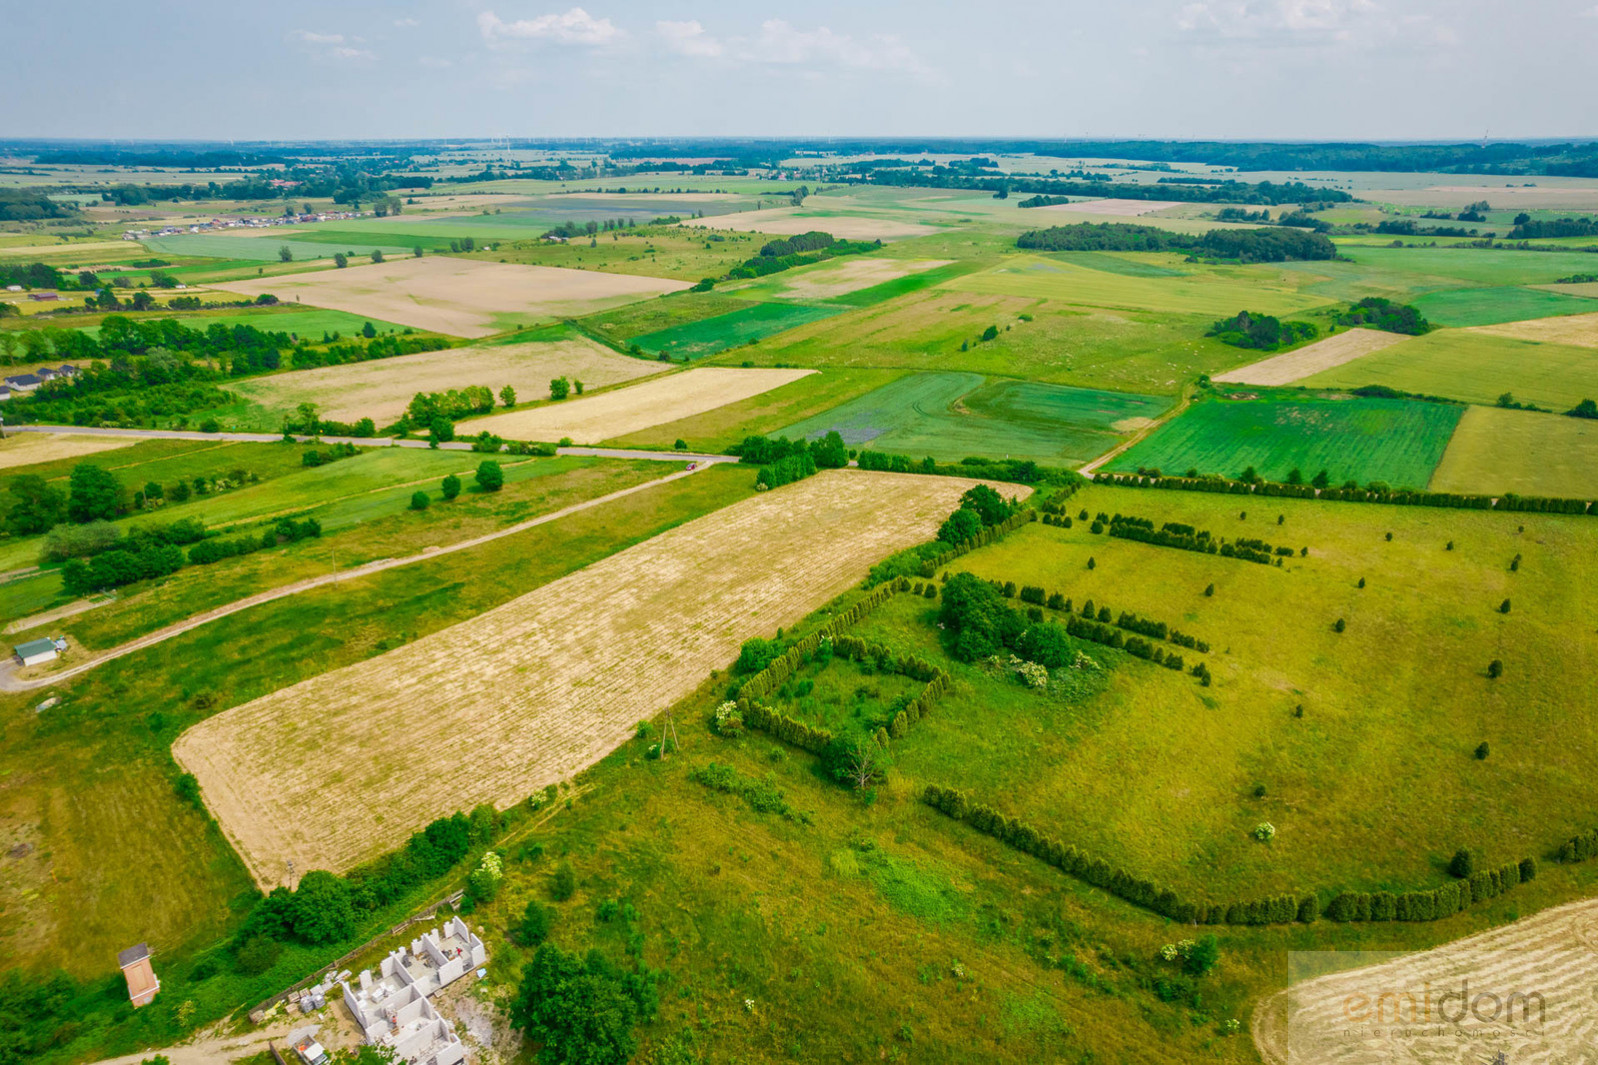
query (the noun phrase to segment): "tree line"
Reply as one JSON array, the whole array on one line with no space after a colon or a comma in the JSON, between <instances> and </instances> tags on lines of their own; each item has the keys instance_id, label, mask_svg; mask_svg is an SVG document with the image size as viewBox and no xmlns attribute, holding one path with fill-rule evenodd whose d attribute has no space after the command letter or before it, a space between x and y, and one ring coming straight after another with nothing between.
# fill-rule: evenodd
<instances>
[{"instance_id":1,"label":"tree line","mask_svg":"<svg viewBox=\"0 0 1598 1065\"><path fill-rule=\"evenodd\" d=\"M1294 228L1212 230L1200 236L1127 223L1097 223L1085 222L1025 232L1016 239L1018 248L1047 251L1091 250L1096 251L1181 251L1195 257L1206 257L1244 262L1277 262L1293 260L1328 260L1337 258L1337 248L1325 235Z\"/></svg>"}]
</instances>

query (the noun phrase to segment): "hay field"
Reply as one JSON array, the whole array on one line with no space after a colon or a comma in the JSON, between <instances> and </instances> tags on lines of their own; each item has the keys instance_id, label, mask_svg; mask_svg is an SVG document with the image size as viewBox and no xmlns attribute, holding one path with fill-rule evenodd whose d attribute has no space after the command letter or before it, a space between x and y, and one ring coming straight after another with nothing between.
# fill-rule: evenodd
<instances>
[{"instance_id":1,"label":"hay field","mask_svg":"<svg viewBox=\"0 0 1598 1065\"><path fill-rule=\"evenodd\" d=\"M1213 377L1217 383L1234 383L1266 386L1287 385L1314 374L1337 367L1407 339L1406 335L1356 328L1331 336L1288 353L1278 355Z\"/></svg>"},{"instance_id":2,"label":"hay field","mask_svg":"<svg viewBox=\"0 0 1598 1065\"><path fill-rule=\"evenodd\" d=\"M1598 313L1589 313L1473 327L1465 331L1528 341L1563 344L1598 349Z\"/></svg>"},{"instance_id":3,"label":"hay field","mask_svg":"<svg viewBox=\"0 0 1598 1065\"><path fill-rule=\"evenodd\" d=\"M682 221L681 226L782 235L793 235L820 230L840 239L867 240L880 239L885 241L927 235L938 231L936 227L901 220L860 215L850 215L811 211L804 208L782 207Z\"/></svg>"},{"instance_id":4,"label":"hay field","mask_svg":"<svg viewBox=\"0 0 1598 1065\"><path fill-rule=\"evenodd\" d=\"M496 391L510 383L523 401L546 397L550 379L564 375L581 380L590 388L618 384L663 371L662 365L621 355L583 337L575 336L565 340L465 347L292 372L238 382L230 388L272 412L291 411L301 402L316 402L323 418L348 422L371 416L380 426L398 419L415 393L439 391L474 384L486 385Z\"/></svg>"},{"instance_id":5,"label":"hay field","mask_svg":"<svg viewBox=\"0 0 1598 1065\"><path fill-rule=\"evenodd\" d=\"M1114 198L1101 198L1029 209L1037 212L1083 214L1116 217L1136 217L1183 205L1181 202Z\"/></svg>"},{"instance_id":6,"label":"hay field","mask_svg":"<svg viewBox=\"0 0 1598 1065\"><path fill-rule=\"evenodd\" d=\"M1473 494L1514 492L1519 495L1598 499L1598 421L1487 406L1468 406L1431 479L1429 490Z\"/></svg>"},{"instance_id":7,"label":"hay field","mask_svg":"<svg viewBox=\"0 0 1598 1065\"><path fill-rule=\"evenodd\" d=\"M689 287L686 282L645 277L434 256L428 256L288 277L252 279L219 284L212 287L252 296L268 291L286 300L291 299L453 335L479 338L519 325L562 316L578 316Z\"/></svg>"},{"instance_id":8,"label":"hay field","mask_svg":"<svg viewBox=\"0 0 1598 1065\"><path fill-rule=\"evenodd\" d=\"M296 870L344 869L401 845L414 829L440 816L487 801L504 808L600 759L632 733L634 725L684 696L735 656L742 640L791 624L860 580L874 561L929 537L971 480L829 471L682 525L483 614L394 651L311 679L210 718L179 736L172 753L199 780L207 804L261 886L283 883L291 859Z\"/></svg>"},{"instance_id":9,"label":"hay field","mask_svg":"<svg viewBox=\"0 0 1598 1065\"><path fill-rule=\"evenodd\" d=\"M884 283L951 264L953 259L894 259L874 258L852 258L820 264L815 267L776 275L769 280L740 288L728 286L725 291L749 298L827 299L852 293Z\"/></svg>"},{"instance_id":10,"label":"hay field","mask_svg":"<svg viewBox=\"0 0 1598 1065\"><path fill-rule=\"evenodd\" d=\"M1361 967L1302 980L1257 1007L1252 1027L1256 1045L1268 1065L1378 1065L1398 1061L1424 1065L1502 1061L1548 1063L1583 1060L1590 1055L1593 1039L1592 989L1598 974L1598 900L1582 900L1420 953L1350 952L1340 957L1319 952L1290 957L1290 974L1320 964L1365 960ZM1470 1010L1462 1009L1461 990L1467 986ZM1379 1003L1384 1012L1379 1021L1373 1014Z\"/></svg>"},{"instance_id":11,"label":"hay field","mask_svg":"<svg viewBox=\"0 0 1598 1065\"><path fill-rule=\"evenodd\" d=\"M38 433L14 433L0 443L0 469L5 469L85 456L106 451L129 447L141 442L138 438L65 435Z\"/></svg>"},{"instance_id":12,"label":"hay field","mask_svg":"<svg viewBox=\"0 0 1598 1065\"><path fill-rule=\"evenodd\" d=\"M568 437L580 444L592 444L668 422L690 417L773 390L817 371L809 369L700 368L594 396L571 399L526 410L508 412L473 421L462 427L471 432L488 431L511 439L553 441Z\"/></svg>"}]
</instances>

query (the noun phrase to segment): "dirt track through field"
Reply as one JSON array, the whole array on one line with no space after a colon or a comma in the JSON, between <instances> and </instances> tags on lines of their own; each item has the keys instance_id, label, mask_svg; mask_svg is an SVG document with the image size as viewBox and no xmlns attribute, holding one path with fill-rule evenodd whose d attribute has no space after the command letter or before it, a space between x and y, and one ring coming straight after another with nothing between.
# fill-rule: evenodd
<instances>
[{"instance_id":1,"label":"dirt track through field","mask_svg":"<svg viewBox=\"0 0 1598 1065\"><path fill-rule=\"evenodd\" d=\"M520 411L512 411L465 423L462 431L473 433L487 431L513 440L558 441L568 437L579 443L592 444L699 414L773 390L817 371L804 369L740 368L698 368L593 396L588 396Z\"/></svg>"},{"instance_id":2,"label":"dirt track through field","mask_svg":"<svg viewBox=\"0 0 1598 1065\"><path fill-rule=\"evenodd\" d=\"M1267 1065L1385 1065L1392 1062L1444 1065L1508 1060L1516 1065L1545 1065L1588 1060L1598 1033L1598 1013L1593 1010L1593 987L1598 984L1598 900L1582 900L1423 952L1401 955L1372 952L1372 964L1303 981L1256 1005L1251 1034ZM1503 1011L1515 994L1521 995L1511 1021ZM1469 983L1469 1009L1461 1010L1460 991ZM1373 1015L1378 1005L1385 1011L1379 1021ZM1530 1021L1523 1020L1522 1008L1530 1008ZM1532 995L1541 996L1540 1012Z\"/></svg>"},{"instance_id":3,"label":"dirt track through field","mask_svg":"<svg viewBox=\"0 0 1598 1065\"><path fill-rule=\"evenodd\" d=\"M930 537L972 480L838 470L751 498L656 536L467 621L380 656L311 679L210 718L185 732L173 747L176 760L199 778L205 800L259 884L269 888L311 868L344 870L401 845L414 830L441 816L488 801L503 809L595 762L631 735L634 724L668 707L734 658L742 641L792 624L859 581L875 561Z\"/></svg>"},{"instance_id":4,"label":"dirt track through field","mask_svg":"<svg viewBox=\"0 0 1598 1065\"><path fill-rule=\"evenodd\" d=\"M1366 329L1355 328L1331 336L1288 353L1275 356L1214 376L1214 382L1269 386L1286 385L1355 360L1407 339L1406 335Z\"/></svg>"}]
</instances>

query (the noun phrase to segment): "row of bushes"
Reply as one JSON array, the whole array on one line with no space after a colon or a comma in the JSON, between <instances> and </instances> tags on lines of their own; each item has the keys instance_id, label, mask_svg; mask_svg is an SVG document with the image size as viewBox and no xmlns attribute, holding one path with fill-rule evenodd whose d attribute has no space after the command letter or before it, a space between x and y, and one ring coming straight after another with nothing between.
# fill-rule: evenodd
<instances>
[{"instance_id":1,"label":"row of bushes","mask_svg":"<svg viewBox=\"0 0 1598 1065\"><path fill-rule=\"evenodd\" d=\"M1045 482L1069 486L1073 489L1084 480L1072 471L1043 467L1031 460L1010 459L998 460L970 456L957 463L940 463L929 456L918 461L898 454L860 450L856 460L860 469L877 471L967 477L1033 485Z\"/></svg>"},{"instance_id":2,"label":"row of bushes","mask_svg":"<svg viewBox=\"0 0 1598 1065\"><path fill-rule=\"evenodd\" d=\"M1189 527L1173 528L1174 523L1168 523L1156 531L1146 519L1136 520L1116 514L1108 525L1109 535L1152 545L1235 558L1268 565L1273 561L1273 556L1291 556L1291 548L1273 548L1270 544L1257 540L1240 540L1233 542L1215 539L1207 530L1193 530Z\"/></svg>"},{"instance_id":3,"label":"row of bushes","mask_svg":"<svg viewBox=\"0 0 1598 1065\"><path fill-rule=\"evenodd\" d=\"M993 542L1014 529L1033 521L1037 520L1037 512L1028 508L1018 510L1004 521L984 529L967 539L957 543L950 544L936 554L930 555L923 561L921 575L930 578L943 566L964 554Z\"/></svg>"},{"instance_id":4,"label":"row of bushes","mask_svg":"<svg viewBox=\"0 0 1598 1065\"><path fill-rule=\"evenodd\" d=\"M1431 507L1598 516L1598 508L1581 499L1523 496L1507 493L1499 497L1393 489L1377 483L1363 488L1351 485L1338 488L1317 489L1310 485L1236 481L1214 476L1196 477L1174 477L1139 475L1099 474L1096 481L1120 487L1137 487L1244 495Z\"/></svg>"},{"instance_id":5,"label":"row of bushes","mask_svg":"<svg viewBox=\"0 0 1598 1065\"><path fill-rule=\"evenodd\" d=\"M927 785L921 800L938 811L1066 873L1138 906L1183 923L1243 925L1257 925L1315 921L1322 914L1318 895L1285 893L1232 903L1197 903L1180 897L1172 890L1137 877L1075 847L1046 836L1029 824L972 801L960 790ZM1341 892L1325 908L1324 915L1333 921L1426 921L1448 917L1475 902L1490 899L1536 876L1536 861L1529 858L1427 890L1396 894L1385 892Z\"/></svg>"},{"instance_id":6,"label":"row of bushes","mask_svg":"<svg viewBox=\"0 0 1598 1065\"><path fill-rule=\"evenodd\" d=\"M915 656L895 656L887 646L855 637L840 635L832 639L834 654L853 660L872 660L884 671L896 673L924 684L922 691L906 701L882 727L889 739L899 739L908 733L909 728L925 716L937 698L948 690L952 679L947 672ZM893 584L894 591L914 592L907 578Z\"/></svg>"},{"instance_id":7,"label":"row of bushes","mask_svg":"<svg viewBox=\"0 0 1598 1065\"><path fill-rule=\"evenodd\" d=\"M768 696L785 682L805 659L816 651L823 640L834 639L834 635L856 623L903 588L909 588L908 580L904 579L877 587L812 633L794 642L785 652L768 663L764 669L752 676L741 685L738 691L739 696L753 701Z\"/></svg>"},{"instance_id":8,"label":"row of bushes","mask_svg":"<svg viewBox=\"0 0 1598 1065\"><path fill-rule=\"evenodd\" d=\"M157 544L137 550L111 550L95 555L87 562L78 558L70 559L62 568L63 587L69 595L80 596L174 573L184 565L184 553L178 546Z\"/></svg>"},{"instance_id":9,"label":"row of bushes","mask_svg":"<svg viewBox=\"0 0 1598 1065\"><path fill-rule=\"evenodd\" d=\"M767 488L775 488L804 479L817 473L816 463L808 452L802 452L779 460L768 466L762 466L757 473L757 485L763 485Z\"/></svg>"},{"instance_id":10,"label":"row of bushes","mask_svg":"<svg viewBox=\"0 0 1598 1065\"><path fill-rule=\"evenodd\" d=\"M1104 627L1110 626L1206 653L1210 650L1207 643L1173 628L1162 622L1141 617L1135 613L1124 611L1115 616L1107 605L1096 608L1090 599L1083 604L1081 619L1087 621L1097 620ZM1013 582L990 581L1005 598L1018 598L1022 601L1074 616L1073 601L1058 592L1045 595L1045 590L1038 586L1024 586L1017 590ZM1077 632L1071 631L1068 622L1067 631L1075 637ZM1095 639L1094 642L1107 643L1106 639Z\"/></svg>"},{"instance_id":11,"label":"row of bushes","mask_svg":"<svg viewBox=\"0 0 1598 1065\"><path fill-rule=\"evenodd\" d=\"M303 539L320 537L322 529L319 522L312 517L301 521L283 517L259 537L247 536L232 540L206 540L189 549L188 562L194 565L208 565L224 559L275 548L281 542L295 542Z\"/></svg>"}]
</instances>

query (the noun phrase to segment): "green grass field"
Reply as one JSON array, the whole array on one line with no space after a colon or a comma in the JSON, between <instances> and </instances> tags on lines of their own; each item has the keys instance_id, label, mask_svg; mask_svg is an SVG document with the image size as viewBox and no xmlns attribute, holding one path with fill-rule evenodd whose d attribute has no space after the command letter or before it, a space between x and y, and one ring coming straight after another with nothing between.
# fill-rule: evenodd
<instances>
[{"instance_id":1,"label":"green grass field","mask_svg":"<svg viewBox=\"0 0 1598 1065\"><path fill-rule=\"evenodd\" d=\"M1447 290L1425 294L1414 300L1414 306L1434 324L1455 327L1477 326L1563 315L1591 313L1597 304L1589 299L1536 289L1513 287L1489 287Z\"/></svg>"},{"instance_id":2,"label":"green grass field","mask_svg":"<svg viewBox=\"0 0 1598 1065\"><path fill-rule=\"evenodd\" d=\"M1265 480L1284 481L1292 469L1299 469L1306 480L1324 468L1334 483L1380 481L1396 487L1425 488L1464 410L1460 406L1404 400L1272 398L1240 401L1209 399L1199 402L1109 463L1107 469L1121 472L1153 467L1175 476L1195 468L1201 473L1234 477L1252 465Z\"/></svg>"},{"instance_id":3,"label":"green grass field","mask_svg":"<svg viewBox=\"0 0 1598 1065\"><path fill-rule=\"evenodd\" d=\"M1536 342L1455 330L1440 330L1390 347L1305 379L1298 383L1311 388L1349 388L1375 384L1419 394L1439 395L1481 404L1492 404L1507 391L1519 400L1561 411L1574 407L1582 398L1598 398L1598 349Z\"/></svg>"},{"instance_id":4,"label":"green grass field","mask_svg":"<svg viewBox=\"0 0 1598 1065\"><path fill-rule=\"evenodd\" d=\"M1170 406L1166 400L1148 396L1087 390L1009 379L984 380L981 375L962 373L910 374L828 411L783 428L780 434L815 439L835 428L848 444L920 458L924 456L956 461L967 456L1028 458L1054 467L1080 463L1113 447L1121 439L1115 424L1155 417Z\"/></svg>"},{"instance_id":5,"label":"green grass field","mask_svg":"<svg viewBox=\"0 0 1598 1065\"><path fill-rule=\"evenodd\" d=\"M624 346L641 336L685 326L718 316L757 306L752 302L738 299L716 292L679 292L666 297L638 302L588 316L579 321L582 328L616 346Z\"/></svg>"},{"instance_id":6,"label":"green grass field","mask_svg":"<svg viewBox=\"0 0 1598 1065\"><path fill-rule=\"evenodd\" d=\"M338 252L345 252L368 258L373 251L382 251L385 256L410 255L413 248L406 245L379 243L340 245L301 240L294 233L276 237L269 230L258 236L242 236L202 233L150 238L140 242L151 252L158 255L211 256L224 259L265 262L280 261L280 249L287 245L295 260L330 259Z\"/></svg>"},{"instance_id":7,"label":"green grass field","mask_svg":"<svg viewBox=\"0 0 1598 1065\"><path fill-rule=\"evenodd\" d=\"M1522 495L1598 499L1598 422L1556 415L1480 406L1467 408L1431 480L1431 490L1464 493L1493 493L1512 492Z\"/></svg>"},{"instance_id":8,"label":"green grass field","mask_svg":"<svg viewBox=\"0 0 1598 1065\"><path fill-rule=\"evenodd\" d=\"M841 309L822 305L759 303L730 313L634 337L630 342L650 354L666 354L676 358L698 359L769 337L792 328L822 320L841 313Z\"/></svg>"},{"instance_id":9,"label":"green grass field","mask_svg":"<svg viewBox=\"0 0 1598 1065\"><path fill-rule=\"evenodd\" d=\"M463 257L528 264L585 269L694 281L723 275L732 267L757 254L760 245L770 238L757 234L722 234L720 240L707 240L695 230L667 226L596 235L592 243L586 238L576 238L564 244L525 239L536 234L518 233L519 240L490 251L479 251Z\"/></svg>"}]
</instances>

